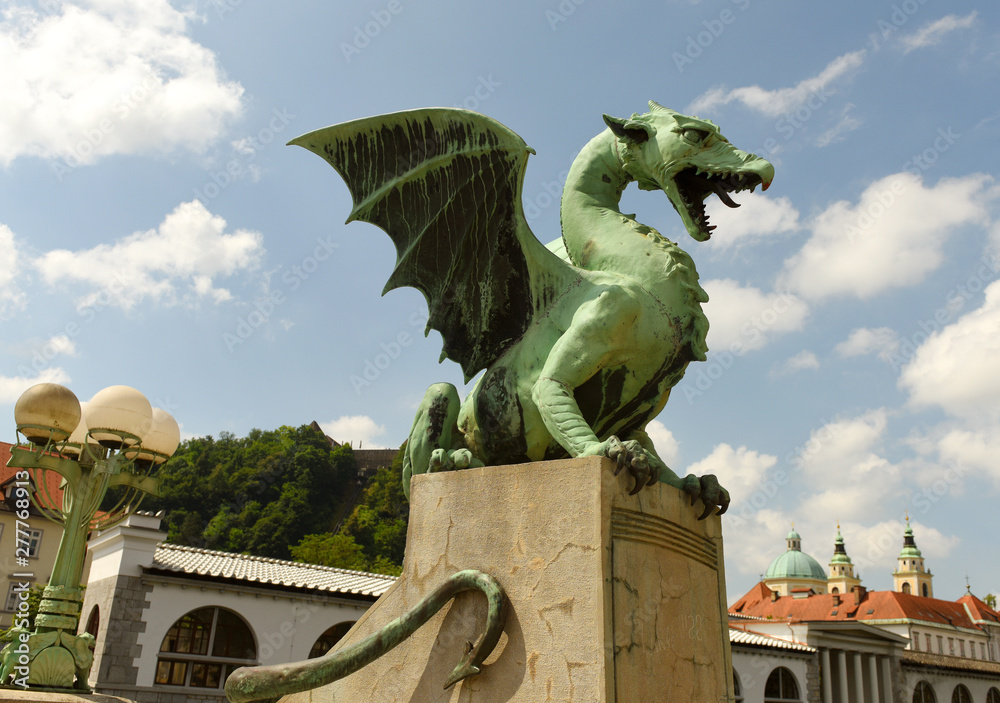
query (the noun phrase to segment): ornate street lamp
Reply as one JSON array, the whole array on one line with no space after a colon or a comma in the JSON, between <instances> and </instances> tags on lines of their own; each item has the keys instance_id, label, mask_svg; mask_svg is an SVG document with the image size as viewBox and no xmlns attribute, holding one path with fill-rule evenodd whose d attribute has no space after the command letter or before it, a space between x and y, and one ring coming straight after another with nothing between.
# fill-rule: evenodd
<instances>
[{"instance_id":1,"label":"ornate street lamp","mask_svg":"<svg viewBox=\"0 0 1000 703\"><path fill-rule=\"evenodd\" d=\"M77 634L83 597L81 581L86 554L86 542L89 531L108 529L135 511L145 494L158 495L158 484L150 473L173 454L179 443L179 427L167 412L152 408L141 392L126 386L113 386L98 392L83 408L71 390L57 384L45 383L33 386L23 393L14 407L17 432L25 439L12 448L8 466L19 468L18 480L34 479L35 489L30 499L44 516L65 526L50 580L44 591L32 633L23 626L22 611L18 611L8 643L0 653L0 686L13 676L15 684L43 688L88 690L87 680L93 659L94 636ZM98 512L109 488L122 487L122 495L111 510ZM62 501L52 494L45 474L52 470L62 478Z\"/></svg>"}]
</instances>

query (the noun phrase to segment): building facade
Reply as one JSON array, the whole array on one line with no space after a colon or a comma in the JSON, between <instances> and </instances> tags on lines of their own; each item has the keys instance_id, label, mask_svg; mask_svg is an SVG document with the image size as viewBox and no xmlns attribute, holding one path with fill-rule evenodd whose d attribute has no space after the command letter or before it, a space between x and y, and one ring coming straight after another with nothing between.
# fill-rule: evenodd
<instances>
[{"instance_id":1,"label":"building facade","mask_svg":"<svg viewBox=\"0 0 1000 703\"><path fill-rule=\"evenodd\" d=\"M893 591L867 591L854 571L838 528L825 588L804 588L797 581L816 574L807 561L779 576L778 582L763 580L730 607L730 628L745 633L742 637L757 636L810 647L812 652L796 649L796 657L815 657L812 670L807 664L805 677L789 667L799 698L777 698L774 687L754 702L795 700L833 703L1000 703L1000 614L969 592L953 602L922 595L933 592L932 578L916 545L912 529L907 523ZM759 663L731 635L735 676ZM787 553L801 548L790 537Z\"/></svg>"},{"instance_id":2,"label":"building facade","mask_svg":"<svg viewBox=\"0 0 1000 703\"><path fill-rule=\"evenodd\" d=\"M228 674L240 666L286 663L324 654L395 580L391 577L320 566L165 544L159 515L137 513L118 526L97 535L90 542L92 566L82 612L81 628L94 633L98 644L89 682L95 691L147 703L185 703L189 701L226 701L222 687Z\"/></svg>"}]
</instances>

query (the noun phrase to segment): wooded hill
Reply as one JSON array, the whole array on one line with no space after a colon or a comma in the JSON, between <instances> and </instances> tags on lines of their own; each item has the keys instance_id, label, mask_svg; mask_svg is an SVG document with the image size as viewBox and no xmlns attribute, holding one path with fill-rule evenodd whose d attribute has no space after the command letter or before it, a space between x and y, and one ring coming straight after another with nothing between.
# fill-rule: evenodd
<instances>
[{"instance_id":1,"label":"wooded hill","mask_svg":"<svg viewBox=\"0 0 1000 703\"><path fill-rule=\"evenodd\" d=\"M142 510L166 510L164 527L168 532L167 542L211 549L308 562L381 573L399 574L405 543L408 505L401 487L401 454L397 456L391 468L382 468L372 476L360 476L351 446L332 446L328 438L312 426L284 427L271 431L253 430L243 439L228 433L183 441L174 456L155 473L161 484L162 497L145 499Z\"/></svg>"}]
</instances>

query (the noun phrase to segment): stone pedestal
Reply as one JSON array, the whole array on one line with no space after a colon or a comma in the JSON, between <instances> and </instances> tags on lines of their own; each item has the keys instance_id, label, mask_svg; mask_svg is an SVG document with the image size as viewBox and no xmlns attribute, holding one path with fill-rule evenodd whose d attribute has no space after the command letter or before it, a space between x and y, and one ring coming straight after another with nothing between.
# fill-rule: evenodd
<instances>
[{"instance_id":1,"label":"stone pedestal","mask_svg":"<svg viewBox=\"0 0 1000 703\"><path fill-rule=\"evenodd\" d=\"M410 523L403 576L362 618L338 646L358 641L409 609L447 577L462 569L477 569L493 575L506 589L511 605L504 636L483 673L444 691L443 684L467 646L482 633L486 602L480 593L463 593L408 640L366 668L322 688L282 699L287 703L376 701L386 703L581 701L587 703L715 702L733 699L720 518L714 516L700 522L701 503L694 506L678 491L661 483L630 498L631 477L614 477L610 460L594 457L415 476L412 485Z\"/></svg>"}]
</instances>

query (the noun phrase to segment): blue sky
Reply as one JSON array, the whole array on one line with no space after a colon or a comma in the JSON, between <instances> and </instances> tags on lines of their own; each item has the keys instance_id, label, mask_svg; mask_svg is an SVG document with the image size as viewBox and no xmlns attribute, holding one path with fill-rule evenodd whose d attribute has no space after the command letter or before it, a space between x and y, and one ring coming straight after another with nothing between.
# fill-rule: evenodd
<instances>
[{"instance_id":1,"label":"blue sky","mask_svg":"<svg viewBox=\"0 0 1000 703\"><path fill-rule=\"evenodd\" d=\"M717 122L733 144L771 159L777 175L767 194L741 195L738 211L712 204L713 238L706 244L688 238L664 195L628 190L622 208L679 242L694 257L710 300L709 361L693 365L650 432L676 472L716 473L735 496L725 526L730 597L743 594L778 553L793 522L806 550L826 565L838 523L867 586L888 589L908 512L940 597L958 598L968 575L974 593L1000 592L996 510L1000 485L1000 231L998 212L1000 13L992 3L909 1L887 4L722 2L446 2L259 3L225 0L188 4L163 0L3 2L0 29L0 248L5 262L0 272L0 407L10 419L4 439L14 441L12 406L22 390L39 381L63 382L85 400L107 385L132 384L177 418L186 437L318 421L336 439L370 446L399 446L428 384L463 381L456 363L437 364L441 338L421 335L427 310L420 294L407 288L379 297L395 257L389 239L369 224L344 225L351 201L341 178L316 156L283 144L299 134L349 119L416 107L463 106L498 118L534 147L524 186L525 212L543 242L559 236L558 193L576 150L603 128L602 113L625 117L654 101Z\"/></svg>"}]
</instances>

